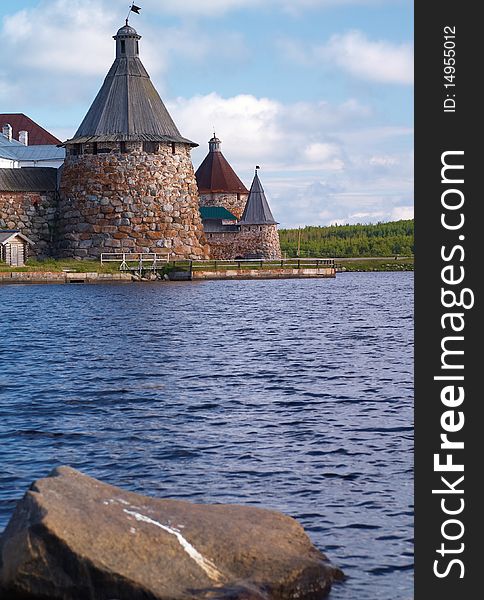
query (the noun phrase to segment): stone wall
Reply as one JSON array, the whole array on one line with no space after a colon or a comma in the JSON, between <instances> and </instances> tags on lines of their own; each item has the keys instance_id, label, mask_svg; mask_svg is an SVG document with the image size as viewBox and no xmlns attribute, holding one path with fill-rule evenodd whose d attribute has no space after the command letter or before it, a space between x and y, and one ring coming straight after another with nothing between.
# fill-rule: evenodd
<instances>
[{"instance_id":1,"label":"stone wall","mask_svg":"<svg viewBox=\"0 0 484 600\"><path fill-rule=\"evenodd\" d=\"M18 229L36 244L28 249L29 255L44 257L52 255L53 244L56 228L57 194L53 192L10 192L0 191L0 229Z\"/></svg>"},{"instance_id":2,"label":"stone wall","mask_svg":"<svg viewBox=\"0 0 484 600\"><path fill-rule=\"evenodd\" d=\"M204 193L200 195L200 206L205 207L223 207L236 216L240 220L244 211L248 197L248 193Z\"/></svg>"},{"instance_id":3,"label":"stone wall","mask_svg":"<svg viewBox=\"0 0 484 600\"><path fill-rule=\"evenodd\" d=\"M210 255L211 259L222 260L231 260L239 256L238 252L237 243L239 232L226 232L222 233L207 233L207 240L210 246Z\"/></svg>"},{"instance_id":4,"label":"stone wall","mask_svg":"<svg viewBox=\"0 0 484 600\"><path fill-rule=\"evenodd\" d=\"M277 259L281 258L281 252L277 225L260 225L242 226L240 232L234 232L214 233L208 234L208 241L210 246L212 259L231 260L238 258L257 255L259 257L266 259Z\"/></svg>"},{"instance_id":5,"label":"stone wall","mask_svg":"<svg viewBox=\"0 0 484 600\"><path fill-rule=\"evenodd\" d=\"M141 143L127 143L122 153L119 144L104 143L94 149L85 144L82 155L76 155L80 148L69 148L62 177L61 190L58 254L62 256L74 256L82 258L98 258L101 253L120 252L163 252L162 248L169 248L174 259L208 259L210 249L206 241L198 208L198 191L188 144L163 143L146 151Z\"/></svg>"},{"instance_id":6,"label":"stone wall","mask_svg":"<svg viewBox=\"0 0 484 600\"><path fill-rule=\"evenodd\" d=\"M28 271L18 272L13 271L9 272L0 272L0 284L6 284L10 283L15 284L21 283L42 284L96 283L104 283L108 282L125 283L133 281L133 276L128 273L100 273L94 272L88 273L66 272L56 272L40 271L34 272Z\"/></svg>"},{"instance_id":7,"label":"stone wall","mask_svg":"<svg viewBox=\"0 0 484 600\"><path fill-rule=\"evenodd\" d=\"M334 268L277 268L254 269L223 269L207 271L199 270L193 270L192 277L193 280L223 280L246 279L287 279L310 278L336 278L336 272Z\"/></svg>"}]
</instances>

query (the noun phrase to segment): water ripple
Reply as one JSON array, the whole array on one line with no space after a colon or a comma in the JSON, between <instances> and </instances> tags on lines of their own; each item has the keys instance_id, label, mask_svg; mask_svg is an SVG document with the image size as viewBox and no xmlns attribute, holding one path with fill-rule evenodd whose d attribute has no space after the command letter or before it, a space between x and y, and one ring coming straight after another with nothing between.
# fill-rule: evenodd
<instances>
[{"instance_id":1,"label":"water ripple","mask_svg":"<svg viewBox=\"0 0 484 600\"><path fill-rule=\"evenodd\" d=\"M279 509L299 519L312 537L348 575L348 582L334 587L331 600L405 600L412 596L413 467L412 460L413 331L412 326L413 281L411 273L346 273L333 280L208 282L171 284L67 286L13 286L0 288L1 313L0 432L0 529L4 527L14 507L32 481L64 463L113 484L155 496L189 499L199 502L233 502Z\"/></svg>"}]
</instances>

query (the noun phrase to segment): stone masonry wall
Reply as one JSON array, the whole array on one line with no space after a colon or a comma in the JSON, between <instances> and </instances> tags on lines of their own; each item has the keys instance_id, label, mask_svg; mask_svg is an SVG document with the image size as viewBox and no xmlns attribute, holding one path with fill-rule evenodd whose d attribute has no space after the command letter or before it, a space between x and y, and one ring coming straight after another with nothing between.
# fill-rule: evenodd
<instances>
[{"instance_id":1,"label":"stone masonry wall","mask_svg":"<svg viewBox=\"0 0 484 600\"><path fill-rule=\"evenodd\" d=\"M61 189L58 255L63 256L74 256L84 258L98 258L101 253L118 252L162 252L162 248L169 248L173 259L208 259L210 250L205 238L198 208L198 191L189 148L186 144L160 144L157 152L145 152L141 143L128 143L126 153L121 153L118 144L103 143L97 154L89 153L74 155L73 149L69 149L62 176Z\"/></svg>"},{"instance_id":2,"label":"stone masonry wall","mask_svg":"<svg viewBox=\"0 0 484 600\"><path fill-rule=\"evenodd\" d=\"M200 206L205 207L224 207L233 214L240 220L244 211L248 197L248 193L204 193L200 195Z\"/></svg>"},{"instance_id":3,"label":"stone masonry wall","mask_svg":"<svg viewBox=\"0 0 484 600\"><path fill-rule=\"evenodd\" d=\"M44 257L52 255L52 244L55 234L56 226L57 194L53 192L10 192L0 191L0 229L18 229L36 244L29 248L29 254L38 257Z\"/></svg>"},{"instance_id":4,"label":"stone masonry wall","mask_svg":"<svg viewBox=\"0 0 484 600\"><path fill-rule=\"evenodd\" d=\"M237 258L257 255L259 257L270 260L282 258L279 239L277 229L277 225L265 225L259 226L253 225L251 226L241 226L241 232L229 232L208 234L208 241L210 246L212 259L231 260Z\"/></svg>"}]
</instances>

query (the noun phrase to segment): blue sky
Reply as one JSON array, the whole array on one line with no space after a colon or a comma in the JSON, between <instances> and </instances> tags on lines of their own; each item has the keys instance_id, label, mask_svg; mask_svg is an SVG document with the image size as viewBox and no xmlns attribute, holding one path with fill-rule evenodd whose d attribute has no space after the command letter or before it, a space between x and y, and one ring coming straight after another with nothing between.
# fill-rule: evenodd
<instances>
[{"instance_id":1,"label":"blue sky","mask_svg":"<svg viewBox=\"0 0 484 600\"><path fill-rule=\"evenodd\" d=\"M374 222L413 217L413 5L409 0L180 0L140 0L141 15L132 14L131 23L143 37L140 56L183 135L201 144L193 153L195 168L202 161L214 126L223 143L222 150L242 179L249 185L255 163L262 166L261 176L275 216L285 226L355 222ZM114 44L112 37L125 18L130 4L123 0L2 0L0 7L0 112L24 112L61 138L71 138L83 118L113 60Z\"/></svg>"}]
</instances>

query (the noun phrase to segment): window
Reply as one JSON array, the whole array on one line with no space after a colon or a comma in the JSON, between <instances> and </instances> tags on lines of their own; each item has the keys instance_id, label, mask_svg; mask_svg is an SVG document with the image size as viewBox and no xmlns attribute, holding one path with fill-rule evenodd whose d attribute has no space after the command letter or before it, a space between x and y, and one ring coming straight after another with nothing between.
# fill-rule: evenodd
<instances>
[{"instance_id":1,"label":"window","mask_svg":"<svg viewBox=\"0 0 484 600\"><path fill-rule=\"evenodd\" d=\"M120 144L120 152L123 154L127 153L127 148L126 143L125 141L121 141Z\"/></svg>"},{"instance_id":2,"label":"window","mask_svg":"<svg viewBox=\"0 0 484 600\"><path fill-rule=\"evenodd\" d=\"M140 42L136 41L136 53L139 54L139 43Z\"/></svg>"},{"instance_id":3,"label":"window","mask_svg":"<svg viewBox=\"0 0 484 600\"><path fill-rule=\"evenodd\" d=\"M159 144L156 142L143 142L143 152L150 153L157 153L159 148Z\"/></svg>"},{"instance_id":4,"label":"window","mask_svg":"<svg viewBox=\"0 0 484 600\"><path fill-rule=\"evenodd\" d=\"M83 145L78 143L79 144L74 144L74 148L72 150L72 154L75 156L82 155L83 153Z\"/></svg>"},{"instance_id":5,"label":"window","mask_svg":"<svg viewBox=\"0 0 484 600\"><path fill-rule=\"evenodd\" d=\"M97 155L98 153L98 146L97 142L94 142L92 145L92 153L93 155Z\"/></svg>"},{"instance_id":6,"label":"window","mask_svg":"<svg viewBox=\"0 0 484 600\"><path fill-rule=\"evenodd\" d=\"M121 53L124 54L126 53L126 44L125 40L121 40Z\"/></svg>"},{"instance_id":7,"label":"window","mask_svg":"<svg viewBox=\"0 0 484 600\"><path fill-rule=\"evenodd\" d=\"M176 154L176 143L174 142L172 142L172 154Z\"/></svg>"}]
</instances>

